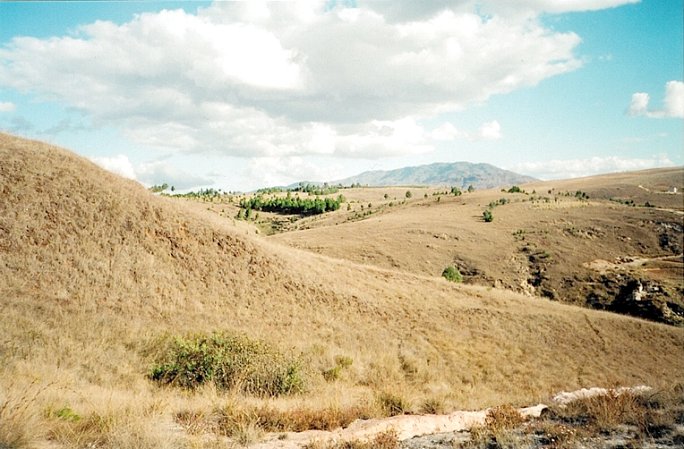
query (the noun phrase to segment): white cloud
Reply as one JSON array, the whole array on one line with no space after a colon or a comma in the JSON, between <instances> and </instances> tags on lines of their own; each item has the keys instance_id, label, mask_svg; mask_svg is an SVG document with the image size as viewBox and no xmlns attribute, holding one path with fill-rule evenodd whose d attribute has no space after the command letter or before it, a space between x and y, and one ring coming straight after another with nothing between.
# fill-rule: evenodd
<instances>
[{"instance_id":1,"label":"white cloud","mask_svg":"<svg viewBox=\"0 0 684 449\"><path fill-rule=\"evenodd\" d=\"M139 181L146 185L157 185L165 183L178 189L187 189L202 186L212 185L214 182L210 179L188 173L164 161L141 163L135 170L136 176Z\"/></svg>"},{"instance_id":2,"label":"white cloud","mask_svg":"<svg viewBox=\"0 0 684 449\"><path fill-rule=\"evenodd\" d=\"M146 185L158 185L166 183L180 189L184 189L191 188L202 185L209 185L214 184L212 180L194 175L179 169L164 161L159 161L143 163L137 166L132 163L126 155L120 154L119 155L108 157L92 157L93 162L105 169L126 178L138 181Z\"/></svg>"},{"instance_id":3,"label":"white cloud","mask_svg":"<svg viewBox=\"0 0 684 449\"><path fill-rule=\"evenodd\" d=\"M667 117L671 117L684 118L684 82L678 81L669 81L666 85L666 90L664 102L664 111Z\"/></svg>"},{"instance_id":4,"label":"white cloud","mask_svg":"<svg viewBox=\"0 0 684 449\"><path fill-rule=\"evenodd\" d=\"M501 127L498 121L495 120L490 122L485 123L480 127L478 131L478 135L481 139L488 140L499 140L502 136Z\"/></svg>"},{"instance_id":5,"label":"white cloud","mask_svg":"<svg viewBox=\"0 0 684 449\"><path fill-rule=\"evenodd\" d=\"M510 170L542 179L561 179L581 177L605 173L639 170L661 167L667 167L675 165L667 155L659 155L649 158L625 158L617 156L595 157L584 159L558 160L519 163L509 167Z\"/></svg>"},{"instance_id":6,"label":"white cloud","mask_svg":"<svg viewBox=\"0 0 684 449\"><path fill-rule=\"evenodd\" d=\"M291 2L218 2L194 15L180 10L141 14L123 25L100 21L81 27L74 36L46 38L17 37L0 49L0 85L61 102L86 114L95 126L104 124L120 128L135 144L188 153L211 151L238 157L284 157L320 154L374 158L432 151L431 140L418 124L445 112L458 111L497 95L536 84L545 79L577 69L582 63L573 53L581 39L576 34L558 32L545 27L536 15L541 11L579 9L571 1L526 1L534 13L524 17L495 8L493 16L481 17L474 1L402 2L403 14L397 14L392 2L360 2L358 8L326 8L326 0ZM469 138L500 138L498 123L493 122ZM589 0L578 2L585 9L614 6L619 0Z\"/></svg>"},{"instance_id":7,"label":"white cloud","mask_svg":"<svg viewBox=\"0 0 684 449\"><path fill-rule=\"evenodd\" d=\"M451 141L459 139L468 137L467 133L459 130L451 123L444 123L438 127L431 132L430 135L431 138L436 141Z\"/></svg>"},{"instance_id":8,"label":"white cloud","mask_svg":"<svg viewBox=\"0 0 684 449\"><path fill-rule=\"evenodd\" d=\"M483 123L477 130L476 132L470 132L457 129L452 123L444 123L435 129L429 134L429 138L435 141L445 141L466 140L470 141L491 140L497 140L502 138L501 127L497 120Z\"/></svg>"},{"instance_id":9,"label":"white cloud","mask_svg":"<svg viewBox=\"0 0 684 449\"><path fill-rule=\"evenodd\" d=\"M0 112L11 112L15 111L16 107L14 103L10 102L0 102Z\"/></svg>"},{"instance_id":10,"label":"white cloud","mask_svg":"<svg viewBox=\"0 0 684 449\"><path fill-rule=\"evenodd\" d=\"M426 0L405 2L391 1L359 0L359 6L371 6L380 12L390 21L408 21L425 20L445 10L454 10L462 12L472 11L475 4L485 12L500 13L506 13L510 15L523 14L536 14L540 12L557 13L598 10L615 7L626 4L637 3L641 0L517 0L513 1L497 0Z\"/></svg>"},{"instance_id":11,"label":"white cloud","mask_svg":"<svg viewBox=\"0 0 684 449\"><path fill-rule=\"evenodd\" d=\"M558 13L587 11L593 11L625 5L637 3L642 0L517 0L514 2L508 2L497 0L485 0L485 4L492 5L490 7L508 10L512 9L536 11L542 11L550 13Z\"/></svg>"},{"instance_id":12,"label":"white cloud","mask_svg":"<svg viewBox=\"0 0 684 449\"><path fill-rule=\"evenodd\" d=\"M665 95L662 109L654 110L649 110L650 97L648 93L638 92L633 94L628 112L631 116L644 116L652 118L684 118L684 82L672 80L666 83L665 90Z\"/></svg>"},{"instance_id":13,"label":"white cloud","mask_svg":"<svg viewBox=\"0 0 684 449\"><path fill-rule=\"evenodd\" d=\"M101 167L111 172L132 180L137 180L135 169L126 155L121 154L109 157L93 157L91 160Z\"/></svg>"},{"instance_id":14,"label":"white cloud","mask_svg":"<svg viewBox=\"0 0 684 449\"><path fill-rule=\"evenodd\" d=\"M260 186L284 186L303 181L315 181L335 179L340 178L340 167L327 164L324 166L308 159L297 156L291 157L265 157L255 158L251 160L245 172L245 178L250 180L251 185Z\"/></svg>"}]
</instances>

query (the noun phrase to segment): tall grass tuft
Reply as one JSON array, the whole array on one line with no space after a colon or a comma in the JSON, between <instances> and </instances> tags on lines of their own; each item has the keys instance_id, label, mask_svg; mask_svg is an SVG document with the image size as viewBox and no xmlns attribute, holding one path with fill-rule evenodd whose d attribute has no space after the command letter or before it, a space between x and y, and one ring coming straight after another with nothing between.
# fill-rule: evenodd
<instances>
[{"instance_id":1,"label":"tall grass tuft","mask_svg":"<svg viewBox=\"0 0 684 449\"><path fill-rule=\"evenodd\" d=\"M40 426L37 425L38 419L35 413L36 408L35 405L37 398L48 386L40 387L35 382L33 382L27 386L14 392L12 387L8 388L6 394L0 393L0 448L5 449L21 449L31 447L34 440L40 436Z\"/></svg>"}]
</instances>

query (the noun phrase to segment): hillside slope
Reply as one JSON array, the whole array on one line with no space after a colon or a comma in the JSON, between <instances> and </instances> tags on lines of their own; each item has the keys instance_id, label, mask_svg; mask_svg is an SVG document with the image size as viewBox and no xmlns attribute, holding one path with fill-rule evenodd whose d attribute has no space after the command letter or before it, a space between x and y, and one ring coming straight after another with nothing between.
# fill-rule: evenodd
<instances>
[{"instance_id":1,"label":"hillside slope","mask_svg":"<svg viewBox=\"0 0 684 449\"><path fill-rule=\"evenodd\" d=\"M672 324L684 325L684 262L682 258L684 231L684 204L681 193L684 182L684 170L678 168L602 176L578 180L539 182L523 185L523 192L513 193L491 189L455 196L443 191L413 189L413 200L398 202L405 190L393 188L349 189L344 192L351 204L349 211L343 210L319 219L308 220L300 226L308 228L274 235L273 239L303 249L360 263L437 277L451 264L460 270L466 283L493 286L570 303L633 314ZM494 219L491 223L484 223L482 212L491 209ZM634 294L640 295L642 301L633 301ZM668 193L675 186L679 193Z\"/></svg>"},{"instance_id":2,"label":"hillside slope","mask_svg":"<svg viewBox=\"0 0 684 449\"><path fill-rule=\"evenodd\" d=\"M268 403L283 408L372 401L376 394L390 390L417 403L423 398L437 397L449 407L473 408L505 402L528 403L555 392L584 386L643 383L656 385L684 380L684 332L668 326L556 304L493 289L453 285L439 279L369 267L299 251L251 236L228 220L185 207L184 203L154 196L135 183L117 177L64 150L38 142L0 134L0 329L0 439L25 430L32 440L49 440L54 447L75 447L94 440L97 447L184 447L210 444L172 421L190 409L203 414L230 403L232 394L206 388L190 396L184 391L154 386L147 378L160 339L165 335L228 330L300 352L310 373L308 391L297 398ZM354 362L338 382L327 383L321 374L341 354ZM84 419L66 420L64 409ZM87 432L98 439L72 439Z\"/></svg>"}]
</instances>

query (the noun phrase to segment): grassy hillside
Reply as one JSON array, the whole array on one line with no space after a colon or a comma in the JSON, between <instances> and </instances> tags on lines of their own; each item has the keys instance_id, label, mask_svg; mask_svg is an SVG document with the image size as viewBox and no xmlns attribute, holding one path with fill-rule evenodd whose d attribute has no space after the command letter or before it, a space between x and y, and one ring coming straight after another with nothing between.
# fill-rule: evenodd
<instances>
[{"instance_id":1,"label":"grassy hillside","mask_svg":"<svg viewBox=\"0 0 684 449\"><path fill-rule=\"evenodd\" d=\"M605 176L569 181L540 182L524 185L519 193L497 190L484 190L455 196L436 188L412 189L412 198L404 201L403 194L408 188L351 189L344 192L351 207L322 218L305 220L273 238L295 247L360 263L438 277L447 266L453 265L462 273L465 282L497 287L574 304L632 314L677 325L684 325L684 266L683 261L684 201L681 193L684 186L684 170L677 168ZM482 213L490 209L494 219L489 223L484 222ZM641 301L631 301L635 293L641 295ZM678 194L668 192L677 186Z\"/></svg>"},{"instance_id":2,"label":"grassy hillside","mask_svg":"<svg viewBox=\"0 0 684 449\"><path fill-rule=\"evenodd\" d=\"M428 403L442 410L480 407L508 402L519 404L534 402L560 390L597 385L668 384L684 380L684 331L672 327L595 311L571 307L492 288L451 284L440 278L369 266L292 249L253 235L248 227L190 203L154 196L137 184L117 177L64 150L37 142L0 134L0 373L0 447L99 447L103 448L218 447L225 436L244 442L256 440L261 430L279 428L272 422L278 412L289 428L316 427L327 415L330 425L346 416L380 416L389 413L387 404L399 402L401 411L419 412ZM277 398L259 398L206 385L194 391L156 385L148 376L168 345L168 336L216 332L223 331L266 342L278 351L300 357L305 392ZM329 372L340 365L337 376Z\"/></svg>"}]
</instances>

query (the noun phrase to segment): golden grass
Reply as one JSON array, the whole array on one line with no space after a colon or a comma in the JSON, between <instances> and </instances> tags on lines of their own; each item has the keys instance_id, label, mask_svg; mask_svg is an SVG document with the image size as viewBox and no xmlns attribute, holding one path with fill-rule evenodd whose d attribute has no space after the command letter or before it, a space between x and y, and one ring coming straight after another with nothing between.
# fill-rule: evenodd
<instances>
[{"instance_id":1,"label":"golden grass","mask_svg":"<svg viewBox=\"0 0 684 449\"><path fill-rule=\"evenodd\" d=\"M264 429L344 425L351 419L377 412L375 398L389 386L409 404L411 413L420 411L426 398L439 398L433 409L480 408L504 403L530 404L561 390L598 385L662 384L684 379L684 332L674 328L618 316L564 306L494 289L450 284L441 279L371 267L302 252L245 234L245 229L224 218L149 193L135 183L118 178L69 153L41 143L0 135L0 329L0 387L2 404L21 404L6 407L0 429L47 429L31 436L65 448L95 444L102 448L215 447L226 437L244 442L256 440ZM280 399L250 398L206 387L190 393L181 389L157 387L146 378L166 336L226 331L265 341L281 351L298 353L315 375L306 394ZM277 425L242 420L237 430L213 433L216 413L237 396L248 414L259 412ZM352 359L335 381L327 381L322 373L335 366L339 357ZM24 396L25 387L17 379L37 379L38 385L51 385L39 394ZM31 447L31 440L19 440L15 447ZM320 409L328 417L317 424Z\"/></svg>"},{"instance_id":2,"label":"golden grass","mask_svg":"<svg viewBox=\"0 0 684 449\"><path fill-rule=\"evenodd\" d=\"M380 433L370 440L354 440L336 441L323 443L316 441L305 445L302 449L395 449L399 448L399 442L395 431L390 430L385 432Z\"/></svg>"}]
</instances>

